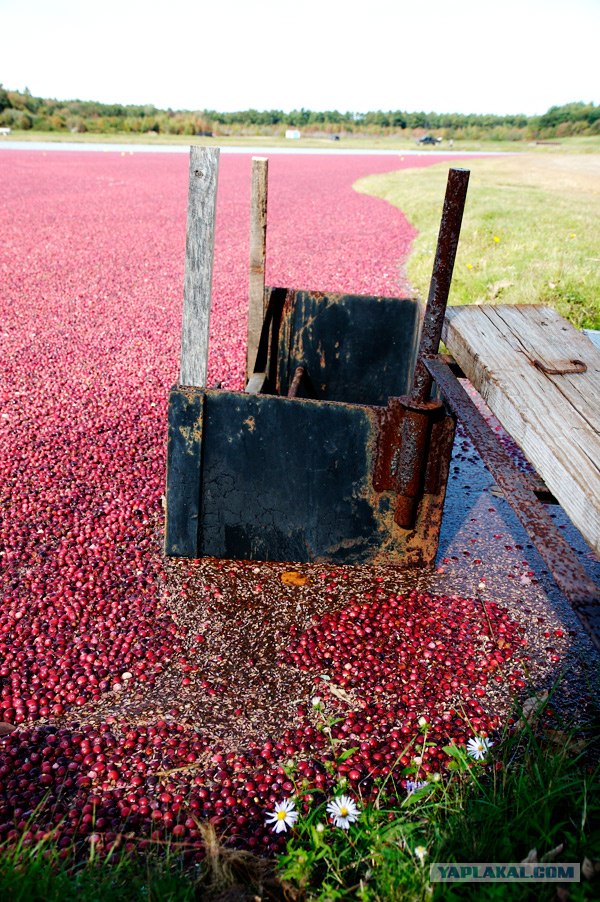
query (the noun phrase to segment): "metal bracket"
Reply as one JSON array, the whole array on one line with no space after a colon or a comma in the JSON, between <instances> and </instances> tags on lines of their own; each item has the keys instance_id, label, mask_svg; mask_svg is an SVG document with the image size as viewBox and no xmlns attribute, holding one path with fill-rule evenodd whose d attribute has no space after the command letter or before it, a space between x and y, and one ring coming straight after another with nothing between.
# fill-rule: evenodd
<instances>
[{"instance_id":1,"label":"metal bracket","mask_svg":"<svg viewBox=\"0 0 600 902\"><path fill-rule=\"evenodd\" d=\"M549 366L537 358L530 358L534 366L547 375L569 375L587 372L587 364L579 359L566 360L557 362L558 366Z\"/></svg>"}]
</instances>

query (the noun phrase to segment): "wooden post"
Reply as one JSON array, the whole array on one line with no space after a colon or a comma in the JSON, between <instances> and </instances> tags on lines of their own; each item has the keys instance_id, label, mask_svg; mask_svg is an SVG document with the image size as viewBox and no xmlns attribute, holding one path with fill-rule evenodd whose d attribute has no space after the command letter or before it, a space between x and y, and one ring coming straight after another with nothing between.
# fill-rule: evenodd
<instances>
[{"instance_id":1,"label":"wooden post","mask_svg":"<svg viewBox=\"0 0 600 902\"><path fill-rule=\"evenodd\" d=\"M268 158L252 157L252 182L250 224L250 262L247 361L246 370L247 380L252 376L264 317L265 271L266 247L267 211L268 177Z\"/></svg>"},{"instance_id":2,"label":"wooden post","mask_svg":"<svg viewBox=\"0 0 600 902\"><path fill-rule=\"evenodd\" d=\"M205 388L207 379L208 353L216 207L219 155L219 148L191 146L190 154L184 292L181 348L180 385Z\"/></svg>"}]
</instances>

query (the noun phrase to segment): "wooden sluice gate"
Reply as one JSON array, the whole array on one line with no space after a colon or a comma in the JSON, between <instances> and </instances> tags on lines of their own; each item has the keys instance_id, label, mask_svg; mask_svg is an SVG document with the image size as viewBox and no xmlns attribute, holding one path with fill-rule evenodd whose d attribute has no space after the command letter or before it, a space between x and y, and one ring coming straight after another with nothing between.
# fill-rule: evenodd
<instances>
[{"instance_id":1,"label":"wooden sluice gate","mask_svg":"<svg viewBox=\"0 0 600 902\"><path fill-rule=\"evenodd\" d=\"M482 458L595 644L599 646L599 591L539 499L557 498L597 554L600 517L600 440L599 423L600 351L551 311L532 306L446 308L465 203L469 171L450 169L426 309L414 298L389 298L265 287L267 160L253 160L247 383L245 392L223 391L206 385L218 149L191 148L180 381L169 396L165 549L167 555L343 564L389 563L402 567L432 567L437 553L456 419L460 419ZM466 375L548 484L524 474L500 446L459 380ZM453 358L437 354L442 336ZM550 349L544 348L544 337L553 335ZM572 455L564 446L573 440Z\"/></svg>"},{"instance_id":2,"label":"wooden sluice gate","mask_svg":"<svg viewBox=\"0 0 600 902\"><path fill-rule=\"evenodd\" d=\"M315 561L356 564L379 561L410 567L432 566L436 556L455 424L441 401L413 391L421 334L422 311L416 299L372 297L264 287L264 275L250 309L248 384L245 393L206 388L206 359L210 281L205 270L193 277L193 270L203 258L211 258L212 248L197 246L207 239L207 220L215 202L205 196L216 189L216 154L214 150L193 148L190 167L190 206L195 200L199 172L207 185L200 209L205 221L201 232L188 208L188 243L180 383L171 390L169 405L166 554L195 558L206 556L262 560ZM449 183L437 254L438 286L435 302L445 307L451 272L448 256L457 245L468 178L466 170L453 170ZM267 222L262 204L253 203L253 222ZM205 358L195 372L185 359L188 354ZM262 267L255 261L250 271L255 275Z\"/></svg>"}]
</instances>

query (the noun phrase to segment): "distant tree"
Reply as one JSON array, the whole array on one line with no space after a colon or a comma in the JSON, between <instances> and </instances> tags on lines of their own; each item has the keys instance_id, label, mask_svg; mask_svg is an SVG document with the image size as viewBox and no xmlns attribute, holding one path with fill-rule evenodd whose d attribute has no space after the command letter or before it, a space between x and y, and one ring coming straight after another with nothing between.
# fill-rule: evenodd
<instances>
[{"instance_id":1,"label":"distant tree","mask_svg":"<svg viewBox=\"0 0 600 902\"><path fill-rule=\"evenodd\" d=\"M394 128L398 128L405 129L407 126L406 116L398 111L397 111L391 115L391 126Z\"/></svg>"},{"instance_id":2,"label":"distant tree","mask_svg":"<svg viewBox=\"0 0 600 902\"><path fill-rule=\"evenodd\" d=\"M0 112L7 108L11 106L8 93L0 82Z\"/></svg>"},{"instance_id":3,"label":"distant tree","mask_svg":"<svg viewBox=\"0 0 600 902\"><path fill-rule=\"evenodd\" d=\"M94 133L143 132L151 131L178 134L231 134L246 130L252 133L276 134L286 125L325 132L366 131L384 133L406 128L420 133L430 130L448 137L479 138L492 137L501 140L515 140L539 137L600 134L600 108L592 103L576 102L552 107L542 116L530 117L521 114L504 116L393 110L342 113L337 110L310 110L303 108L290 111L250 109L225 113L213 110L193 111L160 110L151 104L139 105L105 104L94 101L44 99L33 96L27 88L22 91L11 91L0 85L0 124L19 128L87 130Z\"/></svg>"}]
</instances>

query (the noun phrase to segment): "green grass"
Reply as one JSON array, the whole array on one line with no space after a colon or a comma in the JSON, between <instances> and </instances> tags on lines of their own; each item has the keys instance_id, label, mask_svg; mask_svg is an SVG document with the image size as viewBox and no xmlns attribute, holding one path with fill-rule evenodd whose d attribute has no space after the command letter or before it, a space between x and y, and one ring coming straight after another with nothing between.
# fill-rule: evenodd
<instances>
[{"instance_id":1,"label":"green grass","mask_svg":"<svg viewBox=\"0 0 600 902\"><path fill-rule=\"evenodd\" d=\"M0 897L7 902L62 902L79 899L89 902L137 902L143 900L183 902L194 899L194 883L180 861L169 857L121 858L117 861L99 863L90 859L77 866L68 864L57 855L50 842L41 842L32 847L17 846L14 850L4 851L0 858Z\"/></svg>"},{"instance_id":2,"label":"green grass","mask_svg":"<svg viewBox=\"0 0 600 902\"><path fill-rule=\"evenodd\" d=\"M204 857L200 864L190 865L182 852L157 842L142 852L120 849L105 857L95 856L91 850L84 856L68 847L58 851L52 837L30 844L23 840L12 847L0 848L0 898L5 902L68 902L75 899L84 902L190 902L195 899L220 901L225 893L245 888L260 894L280 885L274 874L275 865L246 852L227 848L220 843L212 826L206 823L202 828Z\"/></svg>"},{"instance_id":3,"label":"green grass","mask_svg":"<svg viewBox=\"0 0 600 902\"><path fill-rule=\"evenodd\" d=\"M553 307L577 327L600 329L600 285L597 235L600 227L600 155L570 155L549 153L515 155L493 158L474 158L459 164L471 170L469 190L449 303L460 304L487 302L518 303L539 303ZM448 169L448 164L363 178L355 186L358 191L383 198L401 209L418 232L407 268L409 282L423 298L427 296Z\"/></svg>"},{"instance_id":4,"label":"green grass","mask_svg":"<svg viewBox=\"0 0 600 902\"><path fill-rule=\"evenodd\" d=\"M8 902L80 899L84 902L120 900L227 900L260 898L333 902L337 900L372 902L475 899L549 900L557 898L553 884L493 884L472 886L455 883L431 885L428 878L430 862L520 862L537 849L537 860L585 864L586 874L596 865L598 873L569 886L569 899L575 902L597 898L600 891L600 801L596 725L568 730L552 721L546 700L518 729L507 730L483 762L473 762L462 749L453 748L452 768L409 796L385 783L375 804L363 805L359 819L347 832L328 823L325 802L314 801L307 816L300 817L278 862L267 862L220 845L210 824L204 830L205 856L200 866L186 867L174 850L130 853L103 862L89 855L83 861L59 856L50 839L0 850L0 897Z\"/></svg>"},{"instance_id":5,"label":"green grass","mask_svg":"<svg viewBox=\"0 0 600 902\"><path fill-rule=\"evenodd\" d=\"M325 820L323 810L316 810L308 821L301 821L279 865L283 877L306 891L307 899L325 901L358 899L370 902L399 899L420 901L432 897L440 900L485 899L549 900L555 898L555 886L542 884L531 887L526 884L474 886L428 883L430 862L521 862L536 848L539 862L547 855L563 863L600 859L600 810L598 771L583 753L581 744L565 731L535 731L527 724L521 732L507 734L488 764L473 764L460 749L455 751L454 773L417 791L396 807L370 807L347 834L328 826L320 833L315 824ZM597 877L595 883L585 880L570 887L571 901L596 898L600 888Z\"/></svg>"}]
</instances>

